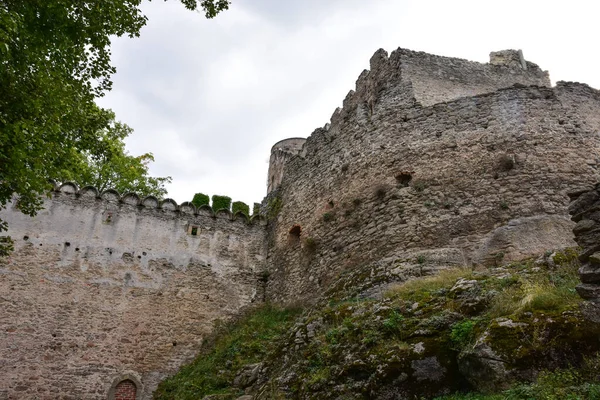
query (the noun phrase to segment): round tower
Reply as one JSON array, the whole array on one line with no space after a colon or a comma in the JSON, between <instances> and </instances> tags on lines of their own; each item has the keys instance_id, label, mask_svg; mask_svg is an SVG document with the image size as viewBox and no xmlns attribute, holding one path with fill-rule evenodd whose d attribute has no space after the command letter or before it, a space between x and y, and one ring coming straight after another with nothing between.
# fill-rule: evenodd
<instances>
[{"instance_id":1,"label":"round tower","mask_svg":"<svg viewBox=\"0 0 600 400\"><path fill-rule=\"evenodd\" d=\"M272 148L269 163L267 190L267 194L271 193L274 190L280 185L283 176L285 164L294 155L299 154L306 139L304 138L289 138L277 142Z\"/></svg>"}]
</instances>

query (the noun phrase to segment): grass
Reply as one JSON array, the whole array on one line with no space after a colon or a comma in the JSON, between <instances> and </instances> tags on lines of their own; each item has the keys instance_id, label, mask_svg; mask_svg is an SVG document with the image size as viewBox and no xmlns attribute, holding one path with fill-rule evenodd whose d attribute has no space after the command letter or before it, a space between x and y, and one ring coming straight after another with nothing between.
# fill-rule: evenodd
<instances>
[{"instance_id":1,"label":"grass","mask_svg":"<svg viewBox=\"0 0 600 400\"><path fill-rule=\"evenodd\" d=\"M264 361L270 370L267 383L259 389L263 399L304 398L344 398L345 391L361 390L363 394L376 393L381 385L402 385L389 380L412 372L412 361L434 354L442 362L454 361L459 353L467 350L486 332L496 351L519 362L527 362L544 354L544 346L554 346L559 352L566 336L595 333L575 326L570 313L563 315L563 311L574 310L581 301L573 289L579 282L577 274L577 253L566 251L553 256L551 265L538 265L531 260L492 269L452 268L439 271L434 275L409 280L390 287L382 299L355 297L338 299L333 293L327 302L295 321L299 311L263 306L239 321L218 330L196 360L159 386L155 399L192 400L218 393L223 400L236 398L243 392L231 386L233 379L244 365ZM586 368L542 372L535 382L519 384L506 391L491 394L461 393L438 398L442 400L558 399L573 400L600 399L600 357L596 357ZM301 327L313 321L318 321L310 339L298 346L295 341L296 332L305 332ZM510 329L499 325L497 317L505 317L529 324L527 329ZM410 396L429 398L441 392L427 386L419 387ZM462 291L450 291L459 279L478 281ZM449 389L458 391L459 372L449 370ZM479 308L464 308L464 300L483 299ZM277 383L277 368L283 368L286 384L280 388ZM551 336L539 343L542 330ZM558 323L548 325L545 317L551 317Z\"/></svg>"},{"instance_id":2,"label":"grass","mask_svg":"<svg viewBox=\"0 0 600 400\"><path fill-rule=\"evenodd\" d=\"M181 368L177 374L167 379L160 384L154 395L155 400L195 400L211 394L223 394L223 399L234 398L239 395L238 390L232 387L233 379L244 365L262 361L275 347L277 342L287 330L296 316L299 315L300 309L287 309L266 305L256 309L251 313L234 323L218 328L208 341L204 344L199 356L190 364Z\"/></svg>"},{"instance_id":3,"label":"grass","mask_svg":"<svg viewBox=\"0 0 600 400\"><path fill-rule=\"evenodd\" d=\"M441 271L435 275L416 279L409 280L403 283L392 286L385 294L385 296L392 299L401 298L407 300L420 301L443 289L449 289L455 284L458 279L462 277L471 280L473 272L470 268L454 268Z\"/></svg>"},{"instance_id":4,"label":"grass","mask_svg":"<svg viewBox=\"0 0 600 400\"><path fill-rule=\"evenodd\" d=\"M574 288L579 282L579 278L577 274L577 268L569 264L561 265L551 272L545 271L527 276L520 276L512 279L511 284L497 295L490 306L489 313L490 317L497 317L521 314L525 312L544 311L561 311L577 305L581 300Z\"/></svg>"}]
</instances>

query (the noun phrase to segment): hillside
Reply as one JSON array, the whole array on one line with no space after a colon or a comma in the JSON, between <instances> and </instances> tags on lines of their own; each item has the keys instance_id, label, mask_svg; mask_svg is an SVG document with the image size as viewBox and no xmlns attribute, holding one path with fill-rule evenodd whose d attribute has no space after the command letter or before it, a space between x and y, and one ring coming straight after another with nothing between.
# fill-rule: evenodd
<instances>
[{"instance_id":1,"label":"hillside","mask_svg":"<svg viewBox=\"0 0 600 400\"><path fill-rule=\"evenodd\" d=\"M297 310L281 310L268 305L260 307L233 325L220 329L213 340L206 342L196 361L159 386L154 399L235 399L247 393L249 399L535 399L594 399L600 396L599 372L600 358L594 356L600 349L600 324L587 321L580 311L581 300L574 289L578 282L576 250L568 249L561 252L548 252L539 258L488 268L448 268L431 275L413 277L405 281L381 285L381 281L363 272L375 270L366 267L341 278L323 300L299 314ZM358 294L338 289L357 285L357 280L368 281ZM425 265L421 273L429 273Z\"/></svg>"}]
</instances>

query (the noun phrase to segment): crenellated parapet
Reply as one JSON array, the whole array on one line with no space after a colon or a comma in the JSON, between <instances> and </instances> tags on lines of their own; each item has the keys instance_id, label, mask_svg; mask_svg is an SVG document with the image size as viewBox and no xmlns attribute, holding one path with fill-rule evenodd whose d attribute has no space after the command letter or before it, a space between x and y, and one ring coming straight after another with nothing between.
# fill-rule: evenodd
<instances>
[{"instance_id":1,"label":"crenellated parapet","mask_svg":"<svg viewBox=\"0 0 600 400\"><path fill-rule=\"evenodd\" d=\"M212 329L215 320L225 320L239 313L241 309L263 299L263 283L259 279L264 270L267 256L265 218L259 215L249 218L242 213L233 214L228 210L213 211L209 206L196 207L190 202L178 203L173 200L107 190L66 182L57 186L43 202L43 208L33 217L21 213L16 200L0 212L0 218L8 222L15 249L8 259L0 259L0 290L3 294L0 316L0 357L7 372L3 373L0 393L17 398L55 398L56 390L78 399L107 399L113 384L124 376L137 376L141 399L150 399L159 381L193 358L201 341ZM36 373L36 385L22 385L34 369Z\"/></svg>"},{"instance_id":2,"label":"crenellated parapet","mask_svg":"<svg viewBox=\"0 0 600 400\"><path fill-rule=\"evenodd\" d=\"M251 224L266 225L266 218L260 214L249 216L240 211L233 214L230 210L222 209L215 212L210 206L206 205L197 208L192 202L184 202L180 205L174 200L170 198L160 200L153 195L141 197L135 193L126 193L122 195L113 189L107 189L101 192L96 188L92 186L86 186L80 189L76 183L72 182L65 182L61 184L55 184L53 191L56 195L66 195L90 204L94 204L98 201L108 204L120 204L138 207L139 209L154 210L157 212L163 212L167 215L174 215L173 213L190 216L198 216L223 219L233 221L242 221Z\"/></svg>"}]
</instances>

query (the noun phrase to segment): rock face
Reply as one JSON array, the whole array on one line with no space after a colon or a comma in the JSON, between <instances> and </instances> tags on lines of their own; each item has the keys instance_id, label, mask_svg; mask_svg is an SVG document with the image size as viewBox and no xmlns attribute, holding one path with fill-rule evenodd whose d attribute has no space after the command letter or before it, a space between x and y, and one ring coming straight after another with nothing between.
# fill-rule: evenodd
<instances>
[{"instance_id":1,"label":"rock face","mask_svg":"<svg viewBox=\"0 0 600 400\"><path fill-rule=\"evenodd\" d=\"M575 288L582 298L591 301L582 308L590 319L597 322L600 321L600 184L597 184L593 189L584 191L577 191L570 194L572 201L569 207L569 212L572 216L572 220L576 222L573 232L577 243L583 248L579 258L582 264L579 273L582 283Z\"/></svg>"}]
</instances>

